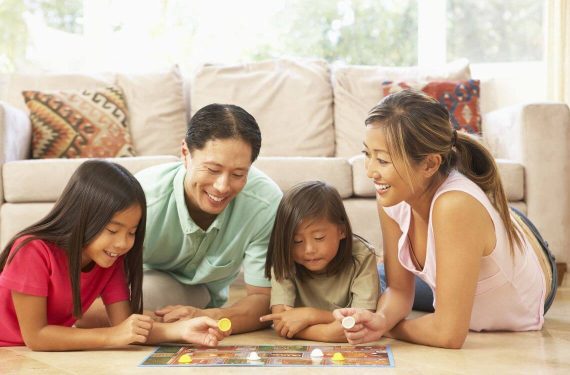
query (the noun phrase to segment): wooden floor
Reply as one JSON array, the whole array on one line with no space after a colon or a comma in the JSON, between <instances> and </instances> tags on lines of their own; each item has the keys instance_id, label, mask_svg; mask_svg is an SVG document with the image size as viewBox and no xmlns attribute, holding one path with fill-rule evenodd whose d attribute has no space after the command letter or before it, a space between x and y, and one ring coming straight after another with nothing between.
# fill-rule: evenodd
<instances>
[{"instance_id":1,"label":"wooden floor","mask_svg":"<svg viewBox=\"0 0 570 375\"><path fill-rule=\"evenodd\" d=\"M410 344L389 339L380 340L377 344L391 344L396 367L392 369L380 368L301 368L293 370L295 374L321 373L326 374L345 374L349 373L368 374L388 373L405 374L455 374L459 373L495 375L502 374L570 374L570 288L567 284L560 289L553 305L546 317L546 322L542 331L518 333L470 333L462 350L445 350ZM138 366L154 349L154 347L136 346L128 346L120 349L61 353L33 352L24 347L0 348L0 374L76 374L87 375L110 374L166 374L170 375L196 373L202 375L224 373L249 374L253 372L275 374L291 374L293 369L284 367L280 368L199 368L195 369L166 367L143 368ZM227 345L238 344L295 344L308 342L280 339L270 329L262 331L228 337L223 343ZM243 294L243 287L238 284L231 293L233 299Z\"/></svg>"}]
</instances>

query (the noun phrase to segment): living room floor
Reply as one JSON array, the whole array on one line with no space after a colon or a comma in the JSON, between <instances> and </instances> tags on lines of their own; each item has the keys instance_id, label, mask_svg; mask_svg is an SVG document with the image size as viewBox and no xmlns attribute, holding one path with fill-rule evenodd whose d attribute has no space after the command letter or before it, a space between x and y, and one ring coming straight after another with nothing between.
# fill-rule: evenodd
<instances>
[{"instance_id":1,"label":"living room floor","mask_svg":"<svg viewBox=\"0 0 570 375\"><path fill-rule=\"evenodd\" d=\"M470 333L463 348L459 350L451 350L432 348L388 339L384 339L375 344L391 344L395 364L395 368L313 368L307 367L294 369L295 374L321 373L325 374L346 374L346 372L364 374L383 372L401 374L523 374L570 374L570 282L566 280L565 285L558 290L557 296L548 314L542 331L517 333L502 332L490 333ZM290 374L293 368L283 367L260 368L244 367L207 368L137 367L153 351L155 347L137 346L128 346L123 348L116 349L74 352L33 352L24 347L0 348L0 374L87 374L91 375L106 374L185 374L198 371L202 374L232 373L247 374L254 372L261 372L273 374ZM277 337L271 329L228 337L223 343L224 345L281 344L307 344L306 341L287 340ZM243 282L237 282L232 287L230 294L230 302L239 298L245 294Z\"/></svg>"}]
</instances>

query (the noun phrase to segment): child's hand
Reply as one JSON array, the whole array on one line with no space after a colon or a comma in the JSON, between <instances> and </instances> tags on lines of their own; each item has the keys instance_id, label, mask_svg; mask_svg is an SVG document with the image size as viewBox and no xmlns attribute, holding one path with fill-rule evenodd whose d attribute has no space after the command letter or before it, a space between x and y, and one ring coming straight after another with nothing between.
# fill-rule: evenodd
<instances>
[{"instance_id":1,"label":"child's hand","mask_svg":"<svg viewBox=\"0 0 570 375\"><path fill-rule=\"evenodd\" d=\"M209 317L204 316L185 320L183 320L173 323L179 326L182 333L182 340L191 343L208 346L217 346L219 341L230 335L231 331L221 332L217 325L217 321Z\"/></svg>"},{"instance_id":2,"label":"child's hand","mask_svg":"<svg viewBox=\"0 0 570 375\"><path fill-rule=\"evenodd\" d=\"M343 309L338 309L333 311L333 316L340 321L347 316L351 316L355 319L355 323L354 327L344 330L346 336L349 343L353 345L376 341L382 337L387 332L384 316L365 309L345 308Z\"/></svg>"},{"instance_id":3,"label":"child's hand","mask_svg":"<svg viewBox=\"0 0 570 375\"><path fill-rule=\"evenodd\" d=\"M190 306L176 305L169 305L155 311L155 313L157 316L162 318L162 321L168 323L178 321L178 320L189 319L203 315L201 309L194 307Z\"/></svg>"},{"instance_id":4,"label":"child's hand","mask_svg":"<svg viewBox=\"0 0 570 375\"><path fill-rule=\"evenodd\" d=\"M260 317L261 322L273 320L274 330L282 337L292 338L299 332L308 327L311 323L306 309L302 308L286 308L285 311L277 313L270 314Z\"/></svg>"},{"instance_id":5,"label":"child's hand","mask_svg":"<svg viewBox=\"0 0 570 375\"><path fill-rule=\"evenodd\" d=\"M153 322L152 318L148 316L136 314L132 314L125 320L116 326L112 327L112 332L109 341L109 346L116 346L127 345L133 343L145 343L152 328Z\"/></svg>"}]
</instances>

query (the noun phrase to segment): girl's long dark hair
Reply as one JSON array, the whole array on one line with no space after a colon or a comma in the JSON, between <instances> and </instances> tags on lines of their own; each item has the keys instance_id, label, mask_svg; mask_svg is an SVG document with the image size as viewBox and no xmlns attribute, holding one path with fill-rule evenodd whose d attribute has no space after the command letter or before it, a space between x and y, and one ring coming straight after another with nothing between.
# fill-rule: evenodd
<instances>
[{"instance_id":1,"label":"girl's long dark hair","mask_svg":"<svg viewBox=\"0 0 570 375\"><path fill-rule=\"evenodd\" d=\"M52 209L44 218L15 235L9 242L0 256L0 273L15 254L30 241L38 239L52 243L64 250L67 256L73 303L73 315L77 318L82 317L82 310L80 294L80 283L81 261L83 249L97 237L116 213L138 204L143 212L137 228L133 247L124 257L124 267L130 294L131 311L138 313L142 312L142 253L146 222L146 200L141 186L134 176L123 166L103 160L94 159L83 162L72 176L64 190ZM25 236L24 240L19 243L10 256L10 252L16 240Z\"/></svg>"}]
</instances>

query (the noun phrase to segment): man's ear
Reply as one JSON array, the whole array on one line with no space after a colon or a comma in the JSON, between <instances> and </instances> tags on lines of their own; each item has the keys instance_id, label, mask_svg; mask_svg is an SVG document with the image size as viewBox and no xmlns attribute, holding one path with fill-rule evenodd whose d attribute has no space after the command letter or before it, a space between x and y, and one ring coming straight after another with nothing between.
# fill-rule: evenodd
<instances>
[{"instance_id":1,"label":"man's ear","mask_svg":"<svg viewBox=\"0 0 570 375\"><path fill-rule=\"evenodd\" d=\"M442 162L442 158L440 154L438 154L432 153L427 155L424 160L423 167L423 171L426 177L430 177L437 173Z\"/></svg>"},{"instance_id":2,"label":"man's ear","mask_svg":"<svg viewBox=\"0 0 570 375\"><path fill-rule=\"evenodd\" d=\"M191 154L188 148L187 144L185 140L183 140L181 147L181 158L186 167L188 167L188 164L187 164L191 159Z\"/></svg>"}]
</instances>

